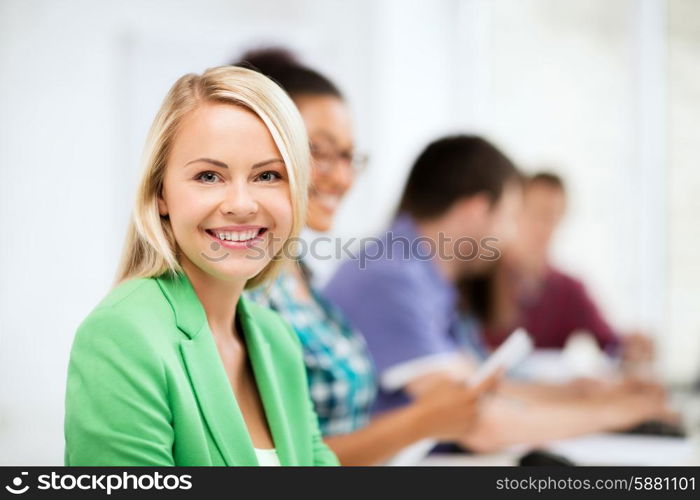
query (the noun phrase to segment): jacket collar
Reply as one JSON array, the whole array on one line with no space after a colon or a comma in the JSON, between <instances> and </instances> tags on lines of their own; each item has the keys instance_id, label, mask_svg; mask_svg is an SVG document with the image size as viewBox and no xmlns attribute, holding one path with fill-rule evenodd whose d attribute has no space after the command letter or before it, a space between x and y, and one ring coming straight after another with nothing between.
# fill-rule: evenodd
<instances>
[{"instance_id":1,"label":"jacket collar","mask_svg":"<svg viewBox=\"0 0 700 500\"><path fill-rule=\"evenodd\" d=\"M156 280L173 311L177 327L191 339L196 338L204 327L208 329L208 325L205 311L188 278L184 273L178 273L175 275L166 275L156 278Z\"/></svg>"}]
</instances>

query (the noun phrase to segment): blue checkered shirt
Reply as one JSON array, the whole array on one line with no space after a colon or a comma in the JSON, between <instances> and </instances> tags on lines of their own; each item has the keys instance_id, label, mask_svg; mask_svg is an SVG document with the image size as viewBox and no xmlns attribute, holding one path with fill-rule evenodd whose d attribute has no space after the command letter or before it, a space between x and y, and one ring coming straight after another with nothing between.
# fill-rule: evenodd
<instances>
[{"instance_id":1,"label":"blue checkered shirt","mask_svg":"<svg viewBox=\"0 0 700 500\"><path fill-rule=\"evenodd\" d=\"M311 397L317 413L322 434L326 436L344 434L360 429L368 423L372 404L376 395L376 382L373 365L363 336L351 327L340 311L329 302L310 284L307 268L301 263L304 280L300 281L295 274L283 271L273 285L268 287L264 285L246 293L249 298L278 312L295 330L302 344ZM307 286L311 294L311 300L299 299L295 291L301 286Z\"/></svg>"}]
</instances>

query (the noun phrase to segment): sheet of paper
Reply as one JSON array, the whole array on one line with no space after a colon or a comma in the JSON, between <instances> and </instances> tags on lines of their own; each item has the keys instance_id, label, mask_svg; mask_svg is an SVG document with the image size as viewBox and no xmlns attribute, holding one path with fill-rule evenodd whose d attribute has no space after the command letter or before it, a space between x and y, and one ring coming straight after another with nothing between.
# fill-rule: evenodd
<instances>
[{"instance_id":1,"label":"sheet of paper","mask_svg":"<svg viewBox=\"0 0 700 500\"><path fill-rule=\"evenodd\" d=\"M507 371L520 363L533 351L534 345L531 338L523 328L518 328L509 336L507 340L500 345L478 369L476 373L467 381L472 385L477 385L500 370Z\"/></svg>"}]
</instances>

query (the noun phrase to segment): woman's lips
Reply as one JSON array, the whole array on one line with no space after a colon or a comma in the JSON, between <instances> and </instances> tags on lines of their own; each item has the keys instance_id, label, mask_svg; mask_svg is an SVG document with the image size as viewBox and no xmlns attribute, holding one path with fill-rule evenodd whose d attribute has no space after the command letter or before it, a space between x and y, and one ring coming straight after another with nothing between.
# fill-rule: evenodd
<instances>
[{"instance_id":1,"label":"woman's lips","mask_svg":"<svg viewBox=\"0 0 700 500\"><path fill-rule=\"evenodd\" d=\"M234 250L247 249L257 245L263 241L263 235L267 232L267 228L258 226L229 226L231 227L216 228L204 230L208 236L218 243L223 247Z\"/></svg>"}]
</instances>

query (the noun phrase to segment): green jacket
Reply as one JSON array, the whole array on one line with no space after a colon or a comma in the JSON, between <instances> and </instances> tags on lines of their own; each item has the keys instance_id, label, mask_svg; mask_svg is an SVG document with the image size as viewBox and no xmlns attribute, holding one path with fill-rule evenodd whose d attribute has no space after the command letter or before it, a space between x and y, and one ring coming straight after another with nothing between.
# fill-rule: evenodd
<instances>
[{"instance_id":1,"label":"green jacket","mask_svg":"<svg viewBox=\"0 0 700 500\"><path fill-rule=\"evenodd\" d=\"M221 361L202 306L186 276L181 273L176 279L167 277L130 280L116 287L81 324L74 339L68 371L65 424L65 465L157 466L258 465L248 431ZM296 335L276 313L241 298L237 307L254 373L281 465L337 465L337 459L322 441L309 397L301 350Z\"/></svg>"}]
</instances>

